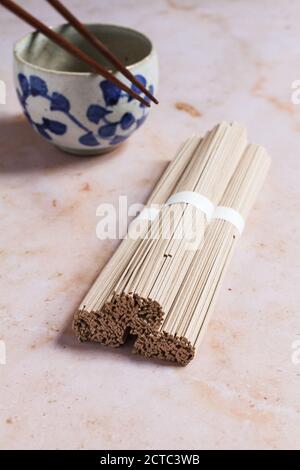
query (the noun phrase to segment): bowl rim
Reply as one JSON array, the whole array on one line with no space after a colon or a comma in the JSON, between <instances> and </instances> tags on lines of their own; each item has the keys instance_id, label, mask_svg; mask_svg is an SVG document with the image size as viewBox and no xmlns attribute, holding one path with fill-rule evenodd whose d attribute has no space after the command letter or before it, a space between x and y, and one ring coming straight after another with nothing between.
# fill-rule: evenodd
<instances>
[{"instance_id":1,"label":"bowl rim","mask_svg":"<svg viewBox=\"0 0 300 470\"><path fill-rule=\"evenodd\" d=\"M62 71L45 68L27 61L20 56L20 52L17 50L23 42L25 42L29 37L39 33L37 30L33 30L25 35L16 42L15 42L13 50L13 54L15 61L22 63L22 64L32 68L32 69L41 71L55 75L75 76L86 77L92 77L99 74L92 72L82 72ZM135 29L119 25L107 23L84 23L85 26L106 26L125 31L129 31L137 34L147 40L150 46L150 52L142 59L126 66L126 69L134 68L150 60L151 56L155 54L155 50L152 41L143 33ZM58 28L70 25L69 23L61 23L54 26L50 26L50 29ZM107 68L106 70L115 75L122 73L120 71Z\"/></svg>"}]
</instances>

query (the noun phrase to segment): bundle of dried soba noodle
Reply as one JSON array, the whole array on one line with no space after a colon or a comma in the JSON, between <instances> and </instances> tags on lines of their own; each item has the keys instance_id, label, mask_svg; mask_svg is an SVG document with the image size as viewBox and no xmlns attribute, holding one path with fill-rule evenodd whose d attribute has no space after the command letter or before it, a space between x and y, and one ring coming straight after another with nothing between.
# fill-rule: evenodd
<instances>
[{"instance_id":1,"label":"bundle of dried soba noodle","mask_svg":"<svg viewBox=\"0 0 300 470\"><path fill-rule=\"evenodd\" d=\"M242 229L243 223L266 175L270 160L262 147L251 145L246 148L246 130L238 124L221 123L203 138L193 137L182 147L156 187L148 203L148 207L153 203L161 205L159 212L147 211L134 221L130 228L137 236L125 239L93 285L75 315L73 326L80 341L90 340L113 346L121 345L129 334L136 337L134 351L145 356L169 360L185 365L192 359L199 343L216 299L216 294L234 246Z\"/></svg>"}]
</instances>

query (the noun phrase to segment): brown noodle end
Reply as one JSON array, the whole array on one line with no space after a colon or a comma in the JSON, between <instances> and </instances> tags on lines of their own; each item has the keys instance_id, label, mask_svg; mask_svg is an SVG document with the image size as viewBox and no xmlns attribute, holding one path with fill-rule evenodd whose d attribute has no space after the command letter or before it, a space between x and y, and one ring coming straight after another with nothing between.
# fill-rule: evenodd
<instances>
[{"instance_id":1,"label":"brown noodle end","mask_svg":"<svg viewBox=\"0 0 300 470\"><path fill-rule=\"evenodd\" d=\"M157 332L162 322L164 314L162 308L158 302L150 299L146 299L135 294L123 294L115 294L111 300L105 304L99 312L80 310L75 315L73 323L73 328L77 336L80 341L95 341L113 347L118 347L123 344L129 334L137 337L134 345L133 352L149 358L156 358L168 361L176 362L182 365L186 365L194 356L194 348L186 338L173 336L165 332Z\"/></svg>"},{"instance_id":2,"label":"brown noodle end","mask_svg":"<svg viewBox=\"0 0 300 470\"><path fill-rule=\"evenodd\" d=\"M176 362L183 366L188 364L193 359L195 352L194 348L186 338L174 336L166 332L159 332L148 335L144 334L138 337L134 345L133 352L149 358L155 358L167 361Z\"/></svg>"}]
</instances>

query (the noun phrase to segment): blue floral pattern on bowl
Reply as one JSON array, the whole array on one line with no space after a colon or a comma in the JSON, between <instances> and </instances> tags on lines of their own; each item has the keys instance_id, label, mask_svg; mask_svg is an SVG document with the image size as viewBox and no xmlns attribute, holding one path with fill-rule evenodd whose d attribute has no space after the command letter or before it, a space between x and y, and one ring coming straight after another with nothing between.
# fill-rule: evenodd
<instances>
[{"instance_id":1,"label":"blue floral pattern on bowl","mask_svg":"<svg viewBox=\"0 0 300 470\"><path fill-rule=\"evenodd\" d=\"M63 94L57 91L51 91L45 80L35 74L27 76L23 73L18 73L18 84L17 93L26 117L39 134L48 140L52 140L56 136L62 136L67 134L69 125L75 125L81 131L77 141L84 147L105 147L117 145L126 140L136 129L140 127L147 117L148 109L141 103L135 103L131 111L130 104L133 100L129 95L107 80L103 80L99 83L100 99L104 104L92 103L88 105L85 113L87 122L83 122L72 113L71 101ZM30 111L29 100L46 99L45 116L35 118ZM136 77L153 95L155 86L148 84L146 78L139 73ZM126 109L120 118L118 114L120 102L127 103ZM141 93L138 88L132 85L132 89L137 93ZM63 118L59 119L60 113Z\"/></svg>"}]
</instances>

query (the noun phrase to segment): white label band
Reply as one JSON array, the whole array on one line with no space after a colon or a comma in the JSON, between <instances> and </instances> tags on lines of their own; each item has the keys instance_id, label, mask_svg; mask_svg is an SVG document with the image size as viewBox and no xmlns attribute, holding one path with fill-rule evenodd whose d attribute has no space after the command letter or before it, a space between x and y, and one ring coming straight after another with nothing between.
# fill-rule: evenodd
<instances>
[{"instance_id":1,"label":"white label band","mask_svg":"<svg viewBox=\"0 0 300 470\"><path fill-rule=\"evenodd\" d=\"M192 191L183 191L174 194L167 200L166 205L170 205L178 203L185 203L190 204L205 213L205 214L209 223L213 215L215 208L214 204L206 197L199 193Z\"/></svg>"},{"instance_id":2,"label":"white label band","mask_svg":"<svg viewBox=\"0 0 300 470\"><path fill-rule=\"evenodd\" d=\"M186 203L192 205L206 214L209 223L212 219L220 219L228 222L235 226L241 235L245 226L245 222L240 213L230 207L220 206L214 207L213 203L207 198L199 193L188 191L183 191L174 194L168 199L165 205L170 205L178 203ZM144 208L135 220L145 220L154 221L160 211L159 205L153 205Z\"/></svg>"},{"instance_id":3,"label":"white label band","mask_svg":"<svg viewBox=\"0 0 300 470\"><path fill-rule=\"evenodd\" d=\"M242 234L243 230L244 230L245 222L243 218L240 213L233 209L229 207L222 206L218 206L215 210L214 214L213 215L213 219L220 219L228 222L235 226L240 234Z\"/></svg>"}]
</instances>

